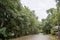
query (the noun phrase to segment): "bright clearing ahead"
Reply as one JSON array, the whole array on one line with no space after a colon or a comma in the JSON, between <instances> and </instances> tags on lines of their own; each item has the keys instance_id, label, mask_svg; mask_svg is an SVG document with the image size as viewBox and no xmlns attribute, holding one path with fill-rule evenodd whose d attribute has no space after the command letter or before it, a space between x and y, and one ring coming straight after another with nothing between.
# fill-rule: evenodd
<instances>
[{"instance_id":1,"label":"bright clearing ahead","mask_svg":"<svg viewBox=\"0 0 60 40\"><path fill-rule=\"evenodd\" d=\"M27 7L31 10L35 10L35 13L37 17L38 15L38 20L41 21L41 19L48 17L47 16L46 10L50 8L54 8L56 5L56 4L55 0L21 0L22 5L28 6Z\"/></svg>"}]
</instances>

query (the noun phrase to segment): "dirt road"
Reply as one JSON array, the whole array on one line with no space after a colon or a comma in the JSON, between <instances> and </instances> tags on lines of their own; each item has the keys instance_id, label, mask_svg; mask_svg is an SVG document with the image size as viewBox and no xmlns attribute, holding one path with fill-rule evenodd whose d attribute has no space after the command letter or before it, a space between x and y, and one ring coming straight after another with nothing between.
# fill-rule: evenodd
<instances>
[{"instance_id":1,"label":"dirt road","mask_svg":"<svg viewBox=\"0 0 60 40\"><path fill-rule=\"evenodd\" d=\"M15 40L50 40L50 39L48 35L43 35L41 32L40 34L34 35L25 36L20 38L14 39Z\"/></svg>"}]
</instances>

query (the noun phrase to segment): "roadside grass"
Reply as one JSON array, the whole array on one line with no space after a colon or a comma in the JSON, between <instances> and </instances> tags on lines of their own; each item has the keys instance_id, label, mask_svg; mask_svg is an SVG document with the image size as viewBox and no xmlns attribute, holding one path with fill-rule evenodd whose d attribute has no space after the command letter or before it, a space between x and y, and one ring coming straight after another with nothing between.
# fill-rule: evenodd
<instances>
[{"instance_id":1,"label":"roadside grass","mask_svg":"<svg viewBox=\"0 0 60 40\"><path fill-rule=\"evenodd\" d=\"M52 35L50 36L51 40L57 40L55 36Z\"/></svg>"}]
</instances>

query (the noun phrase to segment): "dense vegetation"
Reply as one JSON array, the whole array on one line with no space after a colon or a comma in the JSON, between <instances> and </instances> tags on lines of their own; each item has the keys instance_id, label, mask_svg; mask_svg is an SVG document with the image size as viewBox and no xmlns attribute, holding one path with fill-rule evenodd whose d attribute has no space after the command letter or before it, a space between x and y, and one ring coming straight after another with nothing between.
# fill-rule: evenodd
<instances>
[{"instance_id":1,"label":"dense vegetation","mask_svg":"<svg viewBox=\"0 0 60 40\"><path fill-rule=\"evenodd\" d=\"M55 34L55 31L60 31L60 0L56 0L57 4L56 3L56 8L51 8L47 10L47 13L48 15L46 19L42 19L42 22L43 28L42 28L44 33L51 34L49 33ZM58 26L58 29L56 29L56 26Z\"/></svg>"},{"instance_id":2,"label":"dense vegetation","mask_svg":"<svg viewBox=\"0 0 60 40\"><path fill-rule=\"evenodd\" d=\"M56 8L51 8L47 10L47 13L48 15L46 19L42 19L42 22L40 22L38 21L38 17L36 17L34 13L36 12L30 10L30 9L25 6L22 6L21 2L19 1L21 0L0 0L0 39L5 40L7 40L11 38L14 38L27 35L39 33L40 31L44 33L50 34L52 34L50 33L55 34L55 26L59 26L58 31L60 31L60 0L56 0L57 4L56 3Z\"/></svg>"},{"instance_id":3,"label":"dense vegetation","mask_svg":"<svg viewBox=\"0 0 60 40\"><path fill-rule=\"evenodd\" d=\"M38 30L39 23L36 16L35 17L34 11L32 11L25 6L22 6L21 2L20 4L20 0L0 0L0 37L2 40L6 40L5 39L8 40L8 39L13 37L13 38L23 36L25 35L38 33L38 32L39 28ZM7 39L6 39L6 38L7 38Z\"/></svg>"}]
</instances>

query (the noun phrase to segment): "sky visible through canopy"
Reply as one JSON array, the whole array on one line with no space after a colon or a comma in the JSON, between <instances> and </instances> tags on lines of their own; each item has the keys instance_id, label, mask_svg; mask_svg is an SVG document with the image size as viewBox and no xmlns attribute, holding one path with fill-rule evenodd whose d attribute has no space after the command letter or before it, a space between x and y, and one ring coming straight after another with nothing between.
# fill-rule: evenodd
<instances>
[{"instance_id":1,"label":"sky visible through canopy","mask_svg":"<svg viewBox=\"0 0 60 40\"><path fill-rule=\"evenodd\" d=\"M41 19L48 17L47 16L46 10L48 10L50 8L55 8L56 7L56 3L55 0L21 0L22 5L23 5L27 6L30 10L34 10L35 11L35 15L38 16L38 20L41 21Z\"/></svg>"}]
</instances>

